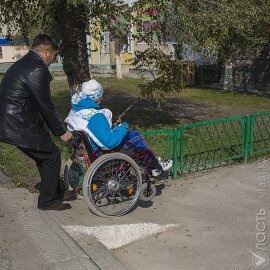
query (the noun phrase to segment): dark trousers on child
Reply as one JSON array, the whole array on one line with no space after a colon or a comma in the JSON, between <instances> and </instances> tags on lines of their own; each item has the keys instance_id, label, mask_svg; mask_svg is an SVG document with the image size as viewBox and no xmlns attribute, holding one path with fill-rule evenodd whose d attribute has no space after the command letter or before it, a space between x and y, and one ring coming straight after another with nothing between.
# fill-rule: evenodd
<instances>
[{"instance_id":1,"label":"dark trousers on child","mask_svg":"<svg viewBox=\"0 0 270 270\"><path fill-rule=\"evenodd\" d=\"M40 194L38 200L38 207L45 207L53 201L59 199L63 194L60 184L61 155L59 150L55 144L53 144L51 152L47 152L34 150L20 147L17 147L29 157L34 160L36 164L40 174L41 180L39 187L39 192Z\"/></svg>"},{"instance_id":2,"label":"dark trousers on child","mask_svg":"<svg viewBox=\"0 0 270 270\"><path fill-rule=\"evenodd\" d=\"M133 148L128 150L124 149L121 145L119 147L115 148L117 152L120 152L127 155L133 159L134 159L138 156L137 155ZM153 159L149 154L147 157L147 159L149 166L150 169L154 169L159 167L159 163L157 159ZM146 151L146 149L141 147L139 147L135 149L137 150L135 151L139 152L137 153Z\"/></svg>"},{"instance_id":3,"label":"dark trousers on child","mask_svg":"<svg viewBox=\"0 0 270 270\"><path fill-rule=\"evenodd\" d=\"M147 158L147 159L150 169L154 169L159 167L160 166L158 161L154 155L149 153L152 152L147 144L144 139L141 133L137 131L133 130L129 130L126 135L121 144L117 147L116 146L117 151L121 152L129 156L134 159L137 155L136 153L148 151Z\"/></svg>"}]
</instances>

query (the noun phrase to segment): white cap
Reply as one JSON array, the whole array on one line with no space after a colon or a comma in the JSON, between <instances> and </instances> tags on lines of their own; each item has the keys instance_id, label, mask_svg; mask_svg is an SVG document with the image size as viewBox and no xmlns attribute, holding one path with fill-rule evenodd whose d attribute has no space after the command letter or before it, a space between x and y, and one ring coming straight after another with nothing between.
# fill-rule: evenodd
<instances>
[{"instance_id":1,"label":"white cap","mask_svg":"<svg viewBox=\"0 0 270 270\"><path fill-rule=\"evenodd\" d=\"M88 81L83 83L82 86L81 92L86 95L88 96L95 101L99 100L102 97L103 93L103 89L100 83L93 79L92 79Z\"/></svg>"}]
</instances>

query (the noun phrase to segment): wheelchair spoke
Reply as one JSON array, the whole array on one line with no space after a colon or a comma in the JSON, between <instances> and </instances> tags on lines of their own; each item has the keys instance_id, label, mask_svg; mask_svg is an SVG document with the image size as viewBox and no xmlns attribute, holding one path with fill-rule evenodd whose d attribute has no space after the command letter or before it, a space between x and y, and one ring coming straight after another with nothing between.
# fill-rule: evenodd
<instances>
[{"instance_id":1,"label":"wheelchair spoke","mask_svg":"<svg viewBox=\"0 0 270 270\"><path fill-rule=\"evenodd\" d=\"M96 167L92 168L93 172L91 173L88 182L88 197L90 200L91 209L96 213L101 213L106 216L116 216L124 214L133 207L139 198L141 178L140 177L140 168L130 158L123 154L118 153L116 158L112 158L106 159L106 155L104 155L103 162L97 163ZM108 156L113 156L113 154L109 154Z\"/></svg>"},{"instance_id":2,"label":"wheelchair spoke","mask_svg":"<svg viewBox=\"0 0 270 270\"><path fill-rule=\"evenodd\" d=\"M100 171L100 170L96 173L99 174L95 176L95 179L101 180L101 181L105 182L104 178L105 180L106 178L106 173L104 171Z\"/></svg>"},{"instance_id":3,"label":"wheelchair spoke","mask_svg":"<svg viewBox=\"0 0 270 270\"><path fill-rule=\"evenodd\" d=\"M117 167L118 168L116 173L118 173L122 168L125 162L123 161L122 160L120 166L119 164L120 167L119 168Z\"/></svg>"},{"instance_id":4,"label":"wheelchair spoke","mask_svg":"<svg viewBox=\"0 0 270 270\"><path fill-rule=\"evenodd\" d=\"M122 180L121 178L119 182L120 183L127 178L125 177L130 171L130 169L128 170L124 173L125 174L121 176Z\"/></svg>"},{"instance_id":5,"label":"wheelchair spoke","mask_svg":"<svg viewBox=\"0 0 270 270\"><path fill-rule=\"evenodd\" d=\"M125 195L122 195L120 190L118 191L117 192L118 196L122 199L122 202L124 202L128 199L130 198L124 197L126 198L122 197Z\"/></svg>"}]
</instances>

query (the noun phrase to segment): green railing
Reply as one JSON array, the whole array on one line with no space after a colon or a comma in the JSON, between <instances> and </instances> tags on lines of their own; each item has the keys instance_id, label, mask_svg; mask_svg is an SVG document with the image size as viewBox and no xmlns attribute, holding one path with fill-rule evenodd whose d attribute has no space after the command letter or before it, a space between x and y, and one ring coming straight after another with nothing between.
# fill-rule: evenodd
<instances>
[{"instance_id":1,"label":"green railing","mask_svg":"<svg viewBox=\"0 0 270 270\"><path fill-rule=\"evenodd\" d=\"M154 153L158 154L162 159L166 159L173 158L172 154L173 148L173 143L171 133L172 132L168 129L162 129L160 130L148 131L143 133L144 138L145 138L147 143Z\"/></svg>"},{"instance_id":2,"label":"green railing","mask_svg":"<svg viewBox=\"0 0 270 270\"><path fill-rule=\"evenodd\" d=\"M194 169L203 168L218 163L226 162L226 161L238 158L244 158L245 150L244 143L246 134L245 121L245 117L239 116L241 117L236 117L199 123L183 126L180 129L180 171L188 171Z\"/></svg>"},{"instance_id":3,"label":"green railing","mask_svg":"<svg viewBox=\"0 0 270 270\"><path fill-rule=\"evenodd\" d=\"M252 155L265 152L270 151L270 112L267 112L263 113L259 113L250 115L250 134L249 151L249 155Z\"/></svg>"},{"instance_id":4,"label":"green railing","mask_svg":"<svg viewBox=\"0 0 270 270\"><path fill-rule=\"evenodd\" d=\"M177 178L177 173L187 172L204 169L217 165L224 165L232 161L238 161L242 160L246 162L250 156L270 151L270 112L265 113L261 113L244 116L240 116L186 125L172 131L168 129L159 130L144 132L143 134L147 142L155 154L159 155L163 158L171 158L175 162L172 170L173 178Z\"/></svg>"}]
</instances>

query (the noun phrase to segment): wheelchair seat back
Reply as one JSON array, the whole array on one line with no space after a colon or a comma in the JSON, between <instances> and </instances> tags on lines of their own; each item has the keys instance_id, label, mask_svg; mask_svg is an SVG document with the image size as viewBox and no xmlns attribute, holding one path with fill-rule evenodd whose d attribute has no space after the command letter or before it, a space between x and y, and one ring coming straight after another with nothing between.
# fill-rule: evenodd
<instances>
[{"instance_id":1,"label":"wheelchair seat back","mask_svg":"<svg viewBox=\"0 0 270 270\"><path fill-rule=\"evenodd\" d=\"M92 162L96 159L96 151L94 151L92 147L88 137L86 133L82 131L74 131L73 134L74 137L71 143L72 148L76 155L77 154L84 153L88 155L89 160Z\"/></svg>"}]
</instances>

